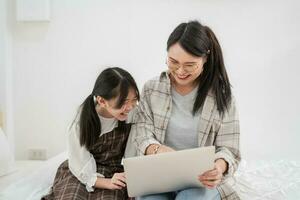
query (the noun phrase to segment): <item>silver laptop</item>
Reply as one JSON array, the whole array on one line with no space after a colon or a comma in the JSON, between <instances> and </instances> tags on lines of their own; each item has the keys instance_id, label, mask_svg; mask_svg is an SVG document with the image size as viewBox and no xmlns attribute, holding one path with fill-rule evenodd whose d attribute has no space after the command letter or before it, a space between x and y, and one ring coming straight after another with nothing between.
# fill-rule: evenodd
<instances>
[{"instance_id":1,"label":"silver laptop","mask_svg":"<svg viewBox=\"0 0 300 200\"><path fill-rule=\"evenodd\" d=\"M200 175L206 171L214 168L215 150L215 146L211 146L207 147L204 147L179 151L166 153L129 158L123 160L124 167L128 192L129 197L135 197L150 194L162 193L166 192L175 191L191 187L200 187L202 186L198 179L198 175Z\"/></svg>"}]
</instances>

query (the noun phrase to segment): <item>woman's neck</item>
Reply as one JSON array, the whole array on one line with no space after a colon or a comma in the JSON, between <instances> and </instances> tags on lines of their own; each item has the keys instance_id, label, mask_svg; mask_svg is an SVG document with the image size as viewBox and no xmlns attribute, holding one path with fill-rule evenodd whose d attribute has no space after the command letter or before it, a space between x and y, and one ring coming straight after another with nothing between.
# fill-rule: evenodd
<instances>
[{"instance_id":1,"label":"woman's neck","mask_svg":"<svg viewBox=\"0 0 300 200\"><path fill-rule=\"evenodd\" d=\"M174 80L172 80L173 86L177 93L181 94L179 95L184 95L188 94L195 89L196 86L197 88L197 83L195 82L192 83L187 85L180 85Z\"/></svg>"}]
</instances>

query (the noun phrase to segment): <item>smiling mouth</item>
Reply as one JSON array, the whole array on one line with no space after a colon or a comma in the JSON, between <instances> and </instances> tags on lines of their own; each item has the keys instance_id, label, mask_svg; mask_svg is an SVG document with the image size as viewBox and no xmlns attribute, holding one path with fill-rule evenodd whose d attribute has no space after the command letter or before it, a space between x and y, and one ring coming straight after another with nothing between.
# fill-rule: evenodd
<instances>
[{"instance_id":1,"label":"smiling mouth","mask_svg":"<svg viewBox=\"0 0 300 200\"><path fill-rule=\"evenodd\" d=\"M181 80L184 80L188 78L189 77L191 76L189 75L180 75L176 74L176 77Z\"/></svg>"}]
</instances>

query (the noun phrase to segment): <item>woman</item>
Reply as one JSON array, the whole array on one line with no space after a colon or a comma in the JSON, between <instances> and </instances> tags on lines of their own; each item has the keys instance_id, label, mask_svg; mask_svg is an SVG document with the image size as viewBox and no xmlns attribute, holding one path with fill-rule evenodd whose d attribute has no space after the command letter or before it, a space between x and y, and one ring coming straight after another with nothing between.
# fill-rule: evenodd
<instances>
[{"instance_id":1,"label":"woman","mask_svg":"<svg viewBox=\"0 0 300 200\"><path fill-rule=\"evenodd\" d=\"M144 86L141 100L137 109L136 122L132 128L126 156L132 156L132 148L129 143L135 144L137 155L148 155L212 145L216 147L215 168L199 175L198 180L205 187L193 188L161 194L148 195L139 198L144 200L157 199L203 199L207 200L218 199L240 199L232 188L232 177L240 161L239 140L239 121L234 99L231 93L230 84L224 64L221 48L215 35L210 28L201 24L197 21L192 21L188 23L183 23L176 27L169 37L167 44L167 59L168 71L163 73L158 77L147 82Z\"/></svg>"},{"instance_id":2,"label":"woman","mask_svg":"<svg viewBox=\"0 0 300 200\"><path fill-rule=\"evenodd\" d=\"M126 71L120 68L106 68L98 77L96 81L92 92L83 103L76 117L69 130L68 141L68 160L62 163L58 169L50 194L42 198L45 199L87 199L91 200L96 199L105 199L109 200L114 199L127 199L126 181L122 164L121 163L130 129L131 124L126 122L129 112L135 107L136 103L139 99L139 94L137 86L131 75Z\"/></svg>"}]
</instances>

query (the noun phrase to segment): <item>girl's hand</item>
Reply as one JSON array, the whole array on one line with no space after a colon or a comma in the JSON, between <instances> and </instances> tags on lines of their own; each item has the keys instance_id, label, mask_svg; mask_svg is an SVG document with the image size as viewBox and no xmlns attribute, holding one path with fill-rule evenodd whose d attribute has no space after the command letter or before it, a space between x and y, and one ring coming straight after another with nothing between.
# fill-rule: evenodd
<instances>
[{"instance_id":1,"label":"girl's hand","mask_svg":"<svg viewBox=\"0 0 300 200\"><path fill-rule=\"evenodd\" d=\"M114 190L118 189L122 189L122 188L126 187L126 182L125 173L115 173L111 179L107 179L108 181L108 185L107 183L108 189Z\"/></svg>"}]
</instances>

